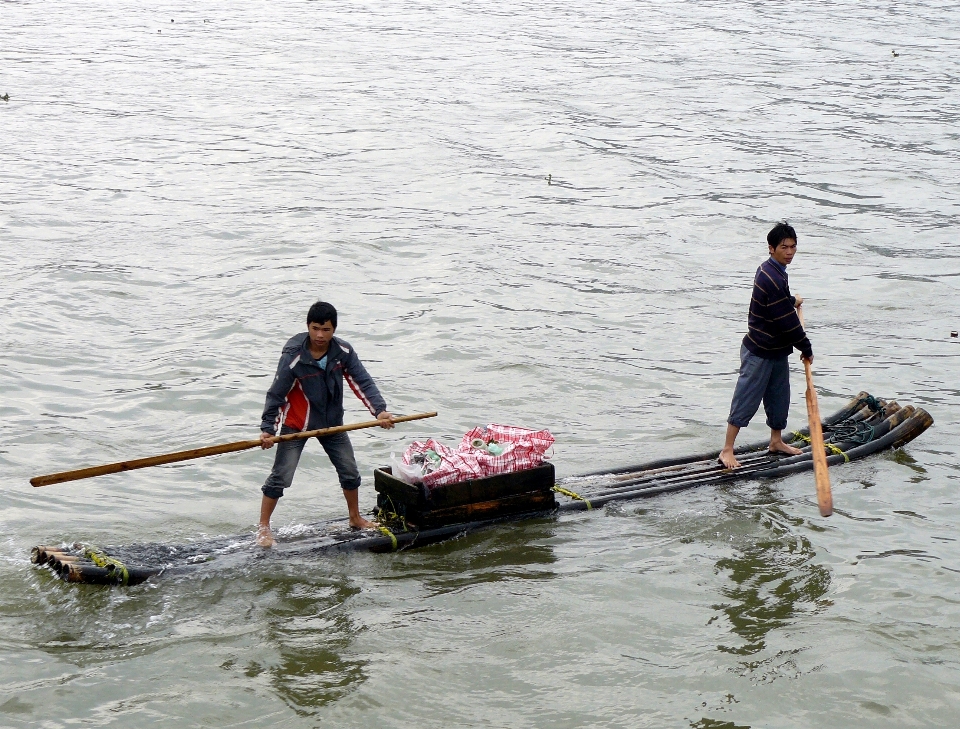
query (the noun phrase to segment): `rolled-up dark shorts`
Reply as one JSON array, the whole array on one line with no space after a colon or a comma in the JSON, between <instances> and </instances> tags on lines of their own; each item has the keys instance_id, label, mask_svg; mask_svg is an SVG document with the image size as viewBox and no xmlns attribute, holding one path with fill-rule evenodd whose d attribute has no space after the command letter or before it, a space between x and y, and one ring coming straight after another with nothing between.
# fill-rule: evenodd
<instances>
[{"instance_id":1,"label":"rolled-up dark shorts","mask_svg":"<svg viewBox=\"0 0 960 729\"><path fill-rule=\"evenodd\" d=\"M737 427L747 427L763 401L768 425L773 430L782 430L786 427L790 402L789 373L788 358L768 359L760 357L741 344L740 356L741 366L727 422Z\"/></svg>"},{"instance_id":2,"label":"rolled-up dark shorts","mask_svg":"<svg viewBox=\"0 0 960 729\"><path fill-rule=\"evenodd\" d=\"M269 498L278 499L283 496L283 491L291 485L306 439L300 439L278 443L273 467L262 488L262 493ZM317 438L336 470L342 490L356 490L361 485L361 478L350 440L345 432L323 438ZM280 434L284 435L297 431L283 426Z\"/></svg>"}]
</instances>

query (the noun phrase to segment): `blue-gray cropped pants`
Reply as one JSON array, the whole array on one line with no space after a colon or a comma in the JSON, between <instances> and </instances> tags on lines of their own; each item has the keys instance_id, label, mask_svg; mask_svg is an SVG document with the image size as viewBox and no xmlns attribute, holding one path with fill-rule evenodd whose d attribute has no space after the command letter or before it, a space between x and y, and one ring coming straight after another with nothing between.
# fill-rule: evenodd
<instances>
[{"instance_id":1,"label":"blue-gray cropped pants","mask_svg":"<svg viewBox=\"0 0 960 729\"><path fill-rule=\"evenodd\" d=\"M284 489L290 487L303 449L307 439L299 439L279 443L275 446L277 450L273 467L262 488L262 493L269 498L278 499L283 496ZM342 490L356 490L360 486L361 478L350 441L346 432L330 436L317 438L336 470ZM283 426L280 432L281 436L298 431L294 429Z\"/></svg>"},{"instance_id":2,"label":"blue-gray cropped pants","mask_svg":"<svg viewBox=\"0 0 960 729\"><path fill-rule=\"evenodd\" d=\"M741 344L740 356L741 362L739 376L735 389L727 422L737 427L746 427L756 413L762 400L767 418L766 423L773 430L783 430L786 426L790 401L789 372L788 358L768 359L757 356Z\"/></svg>"}]
</instances>

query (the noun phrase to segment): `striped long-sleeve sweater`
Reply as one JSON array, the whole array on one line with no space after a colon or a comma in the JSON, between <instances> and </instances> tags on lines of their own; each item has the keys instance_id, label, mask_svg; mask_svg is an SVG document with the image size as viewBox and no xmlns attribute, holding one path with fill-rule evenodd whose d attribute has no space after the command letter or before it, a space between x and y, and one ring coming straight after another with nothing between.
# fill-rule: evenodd
<instances>
[{"instance_id":1,"label":"striped long-sleeve sweater","mask_svg":"<svg viewBox=\"0 0 960 729\"><path fill-rule=\"evenodd\" d=\"M771 257L759 266L756 273L748 318L748 331L743 340L743 344L750 351L758 356L769 359L775 359L788 356L795 346L805 356L812 357L812 348L801 324L795 308L795 298L790 294L786 268Z\"/></svg>"}]
</instances>

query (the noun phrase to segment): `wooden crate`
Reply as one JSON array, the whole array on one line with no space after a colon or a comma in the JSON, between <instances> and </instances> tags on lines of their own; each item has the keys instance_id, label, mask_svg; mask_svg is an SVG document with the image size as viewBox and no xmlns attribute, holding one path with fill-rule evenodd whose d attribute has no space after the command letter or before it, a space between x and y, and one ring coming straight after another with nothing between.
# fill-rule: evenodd
<instances>
[{"instance_id":1,"label":"wooden crate","mask_svg":"<svg viewBox=\"0 0 960 729\"><path fill-rule=\"evenodd\" d=\"M389 467L377 468L374 475L375 488L378 493L378 505L405 517L408 522L422 528L492 518L531 511L550 510L556 506L553 490L555 472L552 463L545 463L535 468L478 479L472 479L427 490L422 484L414 485L408 484L393 476Z\"/></svg>"}]
</instances>

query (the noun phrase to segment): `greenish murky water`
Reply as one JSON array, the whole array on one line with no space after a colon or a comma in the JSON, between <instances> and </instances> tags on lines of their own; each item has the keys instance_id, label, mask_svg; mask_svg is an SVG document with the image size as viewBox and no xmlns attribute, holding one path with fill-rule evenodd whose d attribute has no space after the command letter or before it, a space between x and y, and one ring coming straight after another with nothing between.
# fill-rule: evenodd
<instances>
[{"instance_id":1,"label":"greenish murky water","mask_svg":"<svg viewBox=\"0 0 960 729\"><path fill-rule=\"evenodd\" d=\"M2 3L0 13L0 121L0 496L0 726L668 727L719 728L950 726L960 709L960 505L959 311L960 15L954 4L833 3L326 3L283 1L272 3ZM503 527L402 554L266 555L122 590L67 585L28 563L35 543L175 543L252 531L270 455L252 452L32 490L27 479L37 474L254 436L282 341L300 329L307 305L321 296L341 309L340 334L357 348L396 413L438 409L438 419L352 437L365 477L416 436L455 437L474 425L500 421L552 429L559 475L719 448L736 372L753 271L765 255L764 233L782 217L798 227L801 248L790 272L793 291L805 297L822 411L833 412L860 390L927 408L937 424L906 449L832 469L836 515L819 518L810 475L687 492ZM276 516L282 537L345 511L333 471L318 448L310 448ZM799 365L794 362L792 425L805 419ZM347 420L363 419L361 403L349 400ZM375 502L367 477L360 504ZM762 417L744 438L763 437Z\"/></svg>"}]
</instances>

